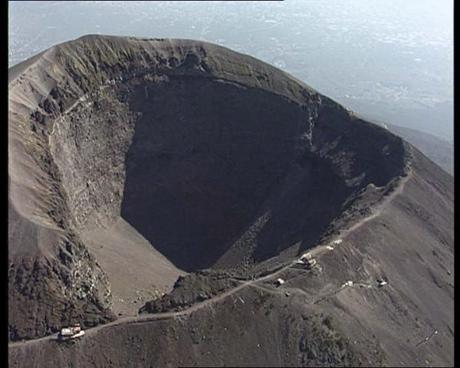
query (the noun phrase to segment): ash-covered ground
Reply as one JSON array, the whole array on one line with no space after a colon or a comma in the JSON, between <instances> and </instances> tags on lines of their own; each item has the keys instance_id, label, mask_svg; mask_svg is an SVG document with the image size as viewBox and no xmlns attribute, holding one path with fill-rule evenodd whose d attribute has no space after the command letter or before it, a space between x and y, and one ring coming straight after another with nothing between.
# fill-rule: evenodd
<instances>
[{"instance_id":1,"label":"ash-covered ground","mask_svg":"<svg viewBox=\"0 0 460 368\"><path fill-rule=\"evenodd\" d=\"M12 367L57 365L83 367L210 365L371 366L388 365L453 365L453 178L400 138L381 127L368 123L289 75L255 59L212 44L186 40L140 39L104 36L87 36L52 48L9 70L9 311L10 363ZM68 345L57 342L54 335L61 326L79 321L87 331L84 338ZM309 250L317 262L310 270L295 263L296 258ZM274 285L279 277L285 283Z\"/></svg>"}]
</instances>

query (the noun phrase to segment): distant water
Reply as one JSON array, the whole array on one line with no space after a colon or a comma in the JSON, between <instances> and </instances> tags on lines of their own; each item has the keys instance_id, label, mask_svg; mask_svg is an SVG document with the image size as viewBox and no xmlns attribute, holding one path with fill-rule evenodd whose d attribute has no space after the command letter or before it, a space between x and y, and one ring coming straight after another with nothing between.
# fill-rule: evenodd
<instances>
[{"instance_id":1,"label":"distant water","mask_svg":"<svg viewBox=\"0 0 460 368\"><path fill-rule=\"evenodd\" d=\"M112 2L108 1L74 2L43 1L37 2L9 2L9 65L13 65L54 44L88 34L103 34L200 39L220 44L254 56L284 69L318 90L359 113L383 121L427 132L452 141L453 119L453 2L446 0L287 0L283 2Z\"/></svg>"}]
</instances>

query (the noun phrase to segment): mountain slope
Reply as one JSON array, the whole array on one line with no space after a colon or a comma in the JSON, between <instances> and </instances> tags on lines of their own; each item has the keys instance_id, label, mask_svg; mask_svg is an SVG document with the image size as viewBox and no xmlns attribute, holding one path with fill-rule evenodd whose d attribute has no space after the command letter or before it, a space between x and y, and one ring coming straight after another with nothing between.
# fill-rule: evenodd
<instances>
[{"instance_id":1,"label":"mountain slope","mask_svg":"<svg viewBox=\"0 0 460 368\"><path fill-rule=\"evenodd\" d=\"M394 133L400 136L416 147L425 155L447 172L453 175L454 169L454 148L452 143L446 140L444 140L430 134L411 129L393 125L388 125L388 128Z\"/></svg>"},{"instance_id":2,"label":"mountain slope","mask_svg":"<svg viewBox=\"0 0 460 368\"><path fill-rule=\"evenodd\" d=\"M418 151L382 127L366 122L287 74L253 58L210 44L188 40L153 40L103 36L88 36L54 47L11 70L9 86L9 166L10 340L33 339L9 345L11 366L31 365L126 366L127 360L136 365L220 364L341 365L417 364L423 358L439 364L452 364L453 296L452 292L453 216L453 179ZM88 329L85 339L70 347L58 344L49 336L65 323L80 322ZM315 253L320 266L308 272L291 262L307 249ZM439 332L422 345L416 343L434 328ZM278 276L288 281L281 288L272 286ZM339 236L344 242L335 248L329 244ZM379 287L378 280L388 280L387 287Z\"/></svg>"}]
</instances>

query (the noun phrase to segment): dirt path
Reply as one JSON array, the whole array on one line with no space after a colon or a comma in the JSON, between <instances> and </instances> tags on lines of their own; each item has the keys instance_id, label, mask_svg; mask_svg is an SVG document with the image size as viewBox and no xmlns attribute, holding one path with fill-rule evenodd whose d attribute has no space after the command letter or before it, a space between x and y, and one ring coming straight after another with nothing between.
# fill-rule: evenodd
<instances>
[{"instance_id":1,"label":"dirt path","mask_svg":"<svg viewBox=\"0 0 460 368\"><path fill-rule=\"evenodd\" d=\"M188 315L196 311L218 302L248 286L254 286L265 289L259 285L254 284L274 278L295 264L296 260L293 261L277 270L264 276L243 282L236 287L221 294L201 302L197 303L186 309L181 311L151 314L146 314L138 316L121 318L109 323L101 325L85 330L87 336L93 335L104 329L123 324L132 324L173 318ZM361 220L347 229L342 230L337 238L341 239L367 222L378 216L386 205L394 199L397 195L401 193L405 185L412 175L410 169L407 176L401 179L396 189L391 193L378 205L374 209L373 213L367 217ZM57 339L57 334L53 334L48 336L32 340L9 343L9 348L24 346L40 343L46 341ZM329 244L320 245L308 252L314 257L316 257L327 251L332 251L334 248ZM320 297L313 302L315 304L336 294L347 287L345 284L334 290ZM353 284L358 286L361 284Z\"/></svg>"},{"instance_id":2,"label":"dirt path","mask_svg":"<svg viewBox=\"0 0 460 368\"><path fill-rule=\"evenodd\" d=\"M361 226L379 216L388 203L390 203L397 195L401 194L406 184L412 176L412 171L410 167L406 176L400 179L398 186L379 203L373 208L372 213L368 216L362 219L348 228L340 230L338 235L336 237L337 240L341 240ZM325 244L317 246L309 251L309 252L313 257L317 257L327 251L332 251L337 245L332 246L334 240Z\"/></svg>"},{"instance_id":3,"label":"dirt path","mask_svg":"<svg viewBox=\"0 0 460 368\"><path fill-rule=\"evenodd\" d=\"M360 227L367 222L375 218L381 214L386 205L394 199L397 195L401 194L405 186L405 185L412 176L412 171L409 167L409 170L406 176L402 178L398 184L397 188L394 189L391 193L387 195L381 203L377 204L377 206L373 209L373 213L347 229L342 230L340 233L340 237L344 237L355 230Z\"/></svg>"},{"instance_id":4,"label":"dirt path","mask_svg":"<svg viewBox=\"0 0 460 368\"><path fill-rule=\"evenodd\" d=\"M289 293L289 295L294 294L301 294L308 298L307 304L317 304L321 302L334 296L340 292L348 288L372 288L376 289L378 286L368 282L353 282L353 284L349 284L345 283L338 287L337 287L330 291L321 294L316 296L302 289L294 287L283 287L279 289L270 288L265 286L255 284L247 285L267 292L273 294L284 294Z\"/></svg>"},{"instance_id":5,"label":"dirt path","mask_svg":"<svg viewBox=\"0 0 460 368\"><path fill-rule=\"evenodd\" d=\"M124 317L109 323L101 325L85 330L85 336L93 335L103 329L123 324L129 324L146 322L172 318L180 316L188 315L198 310L220 301L246 287L255 284L255 283L271 279L275 277L293 265L294 261L272 273L258 278L243 282L236 287L212 298L206 300L202 302L197 303L182 311L151 314L147 314L131 317ZM57 339L57 333L49 336L31 340L15 342L9 344L9 348L30 345L45 341Z\"/></svg>"}]
</instances>

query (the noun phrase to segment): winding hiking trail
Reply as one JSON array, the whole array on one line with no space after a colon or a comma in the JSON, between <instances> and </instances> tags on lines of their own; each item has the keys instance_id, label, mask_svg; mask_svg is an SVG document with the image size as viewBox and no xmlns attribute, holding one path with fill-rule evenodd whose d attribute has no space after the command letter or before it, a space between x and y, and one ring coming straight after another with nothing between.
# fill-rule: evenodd
<instances>
[{"instance_id":1,"label":"winding hiking trail","mask_svg":"<svg viewBox=\"0 0 460 368\"><path fill-rule=\"evenodd\" d=\"M90 336L95 334L104 329L124 324L133 324L168 319L188 315L196 311L218 302L248 286L254 286L266 290L267 288L255 284L268 280L273 279L284 271L293 266L297 260L296 259L286 265L264 276L246 281L239 281L242 283L234 288L216 296L195 304L186 309L180 311L150 314L120 318L110 323L104 324L85 330L85 336ZM398 185L393 191L384 197L382 201L373 208L373 213L362 219L347 229L342 229L339 233L336 239L342 239L355 230L367 222L379 216L383 209L398 195L403 191L405 185L412 176L412 170L409 168L406 176L400 178ZM57 339L57 332L55 334L36 339L9 343L8 347L12 348L30 345ZM333 241L331 241L326 244L319 245L309 251L313 257L317 257L328 251L333 251L334 247L330 247ZM335 290L319 297L312 302L316 304L348 287L344 284ZM360 282L354 285L359 286Z\"/></svg>"}]
</instances>

